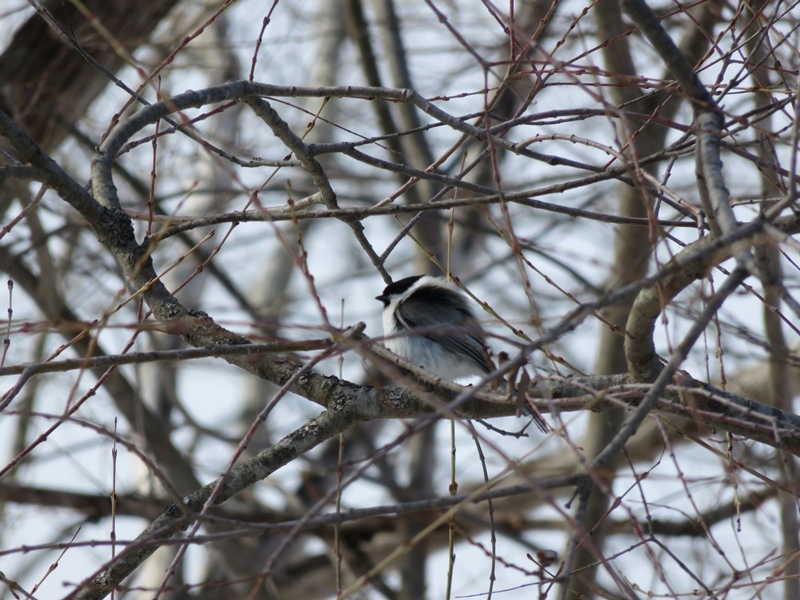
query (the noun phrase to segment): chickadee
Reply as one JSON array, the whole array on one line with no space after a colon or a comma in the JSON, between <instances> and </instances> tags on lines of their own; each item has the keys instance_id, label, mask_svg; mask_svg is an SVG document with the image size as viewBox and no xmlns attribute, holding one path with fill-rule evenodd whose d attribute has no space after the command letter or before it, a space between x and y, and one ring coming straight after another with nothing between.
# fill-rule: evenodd
<instances>
[{"instance_id":1,"label":"chickadee","mask_svg":"<svg viewBox=\"0 0 800 600\"><path fill-rule=\"evenodd\" d=\"M384 304L382 319L386 346L394 353L409 361L421 366L433 374L446 379L455 380L477 375L486 375L494 370L488 354L484 331L471 309L466 298L458 289L441 278L426 276L413 276L389 284L376 299ZM524 412L532 416L540 430L548 433L547 424L527 405Z\"/></svg>"}]
</instances>

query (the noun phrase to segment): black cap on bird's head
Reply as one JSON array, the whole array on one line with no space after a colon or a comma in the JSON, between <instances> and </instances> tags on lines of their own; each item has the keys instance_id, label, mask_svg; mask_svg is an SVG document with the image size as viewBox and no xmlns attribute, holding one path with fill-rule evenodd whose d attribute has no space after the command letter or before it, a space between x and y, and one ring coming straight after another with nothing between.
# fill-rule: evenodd
<instances>
[{"instance_id":1,"label":"black cap on bird's head","mask_svg":"<svg viewBox=\"0 0 800 600\"><path fill-rule=\"evenodd\" d=\"M422 276L418 276L408 277L392 283L387 286L386 287L381 295L376 296L375 298L383 303L385 307L389 305L394 297L400 296L415 284Z\"/></svg>"}]
</instances>

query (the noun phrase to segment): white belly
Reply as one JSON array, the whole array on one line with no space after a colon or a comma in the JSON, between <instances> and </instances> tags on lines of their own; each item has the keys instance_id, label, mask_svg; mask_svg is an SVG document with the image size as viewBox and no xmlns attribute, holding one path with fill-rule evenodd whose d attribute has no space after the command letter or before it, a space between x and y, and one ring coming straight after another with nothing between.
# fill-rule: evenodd
<instances>
[{"instance_id":1,"label":"white belly","mask_svg":"<svg viewBox=\"0 0 800 600\"><path fill-rule=\"evenodd\" d=\"M482 374L481 370L472 362L461 358L434 342L422 336L405 333L397 334L394 320L386 309L383 314L383 325L386 338L384 342L385 346L401 357L433 374L448 380L456 380Z\"/></svg>"}]
</instances>

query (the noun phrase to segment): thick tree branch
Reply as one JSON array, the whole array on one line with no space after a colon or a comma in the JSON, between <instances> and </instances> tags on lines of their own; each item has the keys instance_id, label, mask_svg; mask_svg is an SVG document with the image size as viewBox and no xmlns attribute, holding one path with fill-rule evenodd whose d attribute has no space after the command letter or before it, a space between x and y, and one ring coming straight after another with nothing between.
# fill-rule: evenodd
<instances>
[{"instance_id":1,"label":"thick tree branch","mask_svg":"<svg viewBox=\"0 0 800 600\"><path fill-rule=\"evenodd\" d=\"M357 423L372 418L370 414L359 413L360 403L346 402L312 419L304 426L288 435L271 447L232 469L226 478L208 484L184 499L186 509L176 505L170 507L138 536L136 541L128 547L106 567L80 585L66 598L78 600L100 599L110 594L113 589L159 547L157 542L171 537L191 522L190 513L203 511L208 500L213 497L215 507L243 489L267 477L281 467L337 434L345 431Z\"/></svg>"}]
</instances>

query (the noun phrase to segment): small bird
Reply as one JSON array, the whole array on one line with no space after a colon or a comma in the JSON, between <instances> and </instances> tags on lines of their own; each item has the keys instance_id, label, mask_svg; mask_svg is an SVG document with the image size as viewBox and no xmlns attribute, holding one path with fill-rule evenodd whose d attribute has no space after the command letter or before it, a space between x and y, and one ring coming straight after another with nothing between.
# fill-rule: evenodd
<instances>
[{"instance_id":1,"label":"small bird","mask_svg":"<svg viewBox=\"0 0 800 600\"><path fill-rule=\"evenodd\" d=\"M377 298L384 306L382 317L386 345L392 352L442 378L455 380L477 375L485 375L493 371L494 367L489 357L484 330L474 315L465 296L453 285L440 278L428 276L412 276L389 284ZM548 432L547 424L527 405L524 411L531 416L541 431Z\"/></svg>"}]
</instances>

